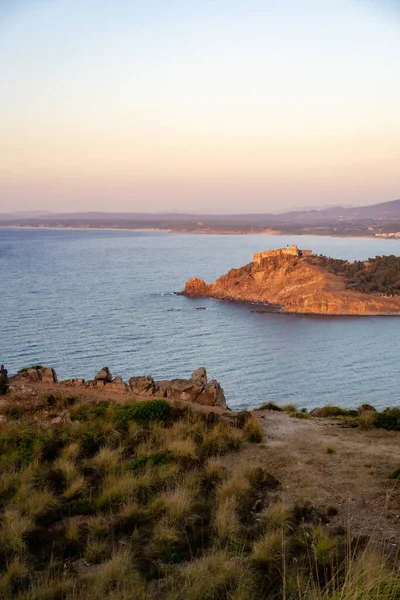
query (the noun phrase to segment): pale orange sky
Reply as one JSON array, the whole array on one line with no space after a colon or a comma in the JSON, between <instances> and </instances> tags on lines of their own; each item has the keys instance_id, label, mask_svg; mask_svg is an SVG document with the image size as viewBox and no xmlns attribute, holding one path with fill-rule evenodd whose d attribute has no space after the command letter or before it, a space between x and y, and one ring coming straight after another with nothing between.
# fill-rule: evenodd
<instances>
[{"instance_id":1,"label":"pale orange sky","mask_svg":"<svg viewBox=\"0 0 400 600\"><path fill-rule=\"evenodd\" d=\"M0 211L41 209L58 211L83 210L255 212L283 210L297 206L342 203L365 204L400 198L400 10L391 1L341 0L332 4L314 0L248 1L186 2L175 0L167 7L162 1L132 2L125 0L76 2L72 0L7 2L0 10Z\"/></svg>"}]
</instances>

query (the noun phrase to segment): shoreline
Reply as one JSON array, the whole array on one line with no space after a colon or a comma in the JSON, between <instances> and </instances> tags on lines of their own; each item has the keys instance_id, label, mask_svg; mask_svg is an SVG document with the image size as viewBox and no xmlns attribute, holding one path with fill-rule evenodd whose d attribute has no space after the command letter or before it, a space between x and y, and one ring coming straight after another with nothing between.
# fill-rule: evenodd
<instances>
[{"instance_id":1,"label":"shoreline","mask_svg":"<svg viewBox=\"0 0 400 600\"><path fill-rule=\"evenodd\" d=\"M159 232L187 235L232 235L243 236L250 235L279 236L313 236L334 238L355 239L374 239L396 241L400 241L400 238L371 235L351 235L327 233L327 234L312 232L299 232L293 233L270 229L262 231L229 231L207 230L208 231L196 230L192 231L188 230L165 228L134 228L100 227L88 227L90 226L78 227L67 226L63 227L24 225L0 225L0 229L18 229L41 230L61 230L84 231L106 231Z\"/></svg>"}]
</instances>

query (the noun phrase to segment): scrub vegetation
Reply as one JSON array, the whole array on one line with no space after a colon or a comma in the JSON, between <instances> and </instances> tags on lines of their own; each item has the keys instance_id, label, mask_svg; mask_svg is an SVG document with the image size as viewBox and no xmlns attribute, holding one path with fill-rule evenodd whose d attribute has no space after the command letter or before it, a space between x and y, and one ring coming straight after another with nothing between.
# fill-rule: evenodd
<instances>
[{"instance_id":1,"label":"scrub vegetation","mask_svg":"<svg viewBox=\"0 0 400 600\"><path fill-rule=\"evenodd\" d=\"M396 296L400 295L400 257L393 255L388 256L378 256L367 261L358 261L350 262L343 260L330 258L323 256L314 256L307 259L311 263L321 267L325 270L336 275L341 275L345 277L347 288L366 293L373 293L390 296L394 295Z\"/></svg>"},{"instance_id":2,"label":"scrub vegetation","mask_svg":"<svg viewBox=\"0 0 400 600\"><path fill-rule=\"evenodd\" d=\"M53 425L41 425L27 404L21 405L17 417L9 418L4 410L0 436L0 597L23 600L132 599L186 600L325 599L394 599L400 596L400 583L393 558L391 562L367 544L355 545L343 535L327 533L328 513L306 504L287 509L280 500L278 481L263 469L244 458L243 450L254 448L263 438L263 429L256 417L244 412L232 418L170 405L164 399L120 405L103 401L88 405L72 398L47 397L47 406L62 406Z\"/></svg>"}]
</instances>

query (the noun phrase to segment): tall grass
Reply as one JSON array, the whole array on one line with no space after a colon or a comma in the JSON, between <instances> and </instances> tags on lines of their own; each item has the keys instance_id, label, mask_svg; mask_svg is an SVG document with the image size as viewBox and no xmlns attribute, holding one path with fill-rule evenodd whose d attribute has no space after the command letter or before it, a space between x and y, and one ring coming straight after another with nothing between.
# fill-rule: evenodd
<instances>
[{"instance_id":1,"label":"tall grass","mask_svg":"<svg viewBox=\"0 0 400 600\"><path fill-rule=\"evenodd\" d=\"M121 410L109 404L82 406L77 402L65 409L70 418L50 430L31 423L31 415L22 414L20 423L6 422L0 434L0 598L23 600L131 600L275 600L396 600L400 593L398 556L385 557L383 548L354 549L351 536L331 535L319 518L321 511L311 511L312 518L304 519L305 510L288 508L271 496L266 472L235 454L247 440L246 451L252 452L248 444L258 442L262 434L257 420L248 415L231 423L222 418L184 410L165 410L165 405L138 411Z\"/></svg>"}]
</instances>

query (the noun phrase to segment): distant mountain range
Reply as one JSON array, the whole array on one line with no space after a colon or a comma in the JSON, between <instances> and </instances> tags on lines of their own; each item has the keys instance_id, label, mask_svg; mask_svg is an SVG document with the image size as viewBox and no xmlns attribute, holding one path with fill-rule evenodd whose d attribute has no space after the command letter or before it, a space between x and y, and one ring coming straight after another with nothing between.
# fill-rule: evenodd
<instances>
[{"instance_id":1,"label":"distant mountain range","mask_svg":"<svg viewBox=\"0 0 400 600\"><path fill-rule=\"evenodd\" d=\"M40 212L0 214L0 226L31 227L128 229L150 229L198 233L257 233L265 231L291 233L316 233L324 235L382 235L400 232L400 199L393 201L358 207L343 207L337 206L320 209L302 210L295 210L279 214L268 213L260 214L231 214L217 215L174 213L126 213L102 212L50 213Z\"/></svg>"}]
</instances>

